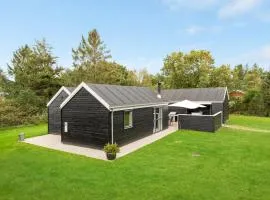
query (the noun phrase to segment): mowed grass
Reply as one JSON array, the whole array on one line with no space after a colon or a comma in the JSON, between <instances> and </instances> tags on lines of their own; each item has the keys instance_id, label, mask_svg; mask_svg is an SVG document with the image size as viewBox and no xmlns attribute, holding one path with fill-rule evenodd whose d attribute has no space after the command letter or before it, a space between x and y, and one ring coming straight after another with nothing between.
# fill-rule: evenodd
<instances>
[{"instance_id":1,"label":"mowed grass","mask_svg":"<svg viewBox=\"0 0 270 200\"><path fill-rule=\"evenodd\" d=\"M237 115L230 115L230 119L228 123L228 124L232 125L236 125L243 126L250 128L254 128L264 130L269 130L270 132L270 118L262 117L249 116Z\"/></svg>"},{"instance_id":2,"label":"mowed grass","mask_svg":"<svg viewBox=\"0 0 270 200\"><path fill-rule=\"evenodd\" d=\"M46 133L47 125L0 130L0 199L55 199L140 199L161 199L208 200L216 199L221 200L235 199L256 200L270 200L270 134L264 132L240 131L233 129L223 128L215 134L189 131L179 131L167 137L113 162L107 162L38 147L28 144L17 142L17 134L24 131L28 137ZM232 116L230 123L237 124L238 116ZM245 118L246 120L251 119L249 125L255 123L253 118ZM270 119L264 119L270 123Z\"/></svg>"}]
</instances>

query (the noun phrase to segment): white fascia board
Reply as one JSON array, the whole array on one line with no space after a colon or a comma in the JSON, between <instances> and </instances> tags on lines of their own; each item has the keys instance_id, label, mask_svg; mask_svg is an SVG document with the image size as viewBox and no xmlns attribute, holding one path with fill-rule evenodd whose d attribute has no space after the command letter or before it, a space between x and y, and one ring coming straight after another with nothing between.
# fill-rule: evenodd
<instances>
[{"instance_id":1,"label":"white fascia board","mask_svg":"<svg viewBox=\"0 0 270 200\"><path fill-rule=\"evenodd\" d=\"M229 99L228 88L226 86L225 93L223 101L225 101L226 95L228 96L228 101Z\"/></svg>"},{"instance_id":2,"label":"white fascia board","mask_svg":"<svg viewBox=\"0 0 270 200\"><path fill-rule=\"evenodd\" d=\"M213 103L223 103L223 101L191 101L193 102L201 104L209 104L209 105ZM170 102L170 105L172 103L181 102L179 101L174 101ZM182 101L182 100L181 99L181 101Z\"/></svg>"},{"instance_id":3,"label":"white fascia board","mask_svg":"<svg viewBox=\"0 0 270 200\"><path fill-rule=\"evenodd\" d=\"M83 81L69 96L60 106L60 110L61 109L77 94L83 87L85 89L92 95L105 107L109 110L110 110L110 107L108 103L103 99L94 91L86 84Z\"/></svg>"},{"instance_id":4,"label":"white fascia board","mask_svg":"<svg viewBox=\"0 0 270 200\"><path fill-rule=\"evenodd\" d=\"M50 105L58 96L62 91L65 91L68 95L72 94L70 92L66 87L62 86L58 91L51 99L47 104L47 107L50 106Z\"/></svg>"},{"instance_id":5,"label":"white fascia board","mask_svg":"<svg viewBox=\"0 0 270 200\"><path fill-rule=\"evenodd\" d=\"M129 106L117 107L111 107L112 110L115 111L129 110L141 108L153 107L164 106L168 106L168 103L161 103L157 104L147 104L133 105Z\"/></svg>"}]
</instances>

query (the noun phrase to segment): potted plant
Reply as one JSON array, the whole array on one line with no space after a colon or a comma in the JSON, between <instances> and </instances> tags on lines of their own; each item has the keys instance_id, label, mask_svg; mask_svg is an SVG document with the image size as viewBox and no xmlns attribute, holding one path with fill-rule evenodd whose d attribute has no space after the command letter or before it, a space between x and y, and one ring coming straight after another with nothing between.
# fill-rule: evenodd
<instances>
[{"instance_id":1,"label":"potted plant","mask_svg":"<svg viewBox=\"0 0 270 200\"><path fill-rule=\"evenodd\" d=\"M114 160L116 158L116 154L120 151L118 145L116 143L114 144L107 143L104 147L104 150L106 154L108 160Z\"/></svg>"}]
</instances>

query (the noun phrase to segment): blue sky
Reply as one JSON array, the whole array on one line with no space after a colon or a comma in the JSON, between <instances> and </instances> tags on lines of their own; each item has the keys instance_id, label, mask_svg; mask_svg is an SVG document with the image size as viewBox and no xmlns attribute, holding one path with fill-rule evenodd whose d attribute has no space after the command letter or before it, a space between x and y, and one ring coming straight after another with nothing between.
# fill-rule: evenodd
<instances>
[{"instance_id":1,"label":"blue sky","mask_svg":"<svg viewBox=\"0 0 270 200\"><path fill-rule=\"evenodd\" d=\"M97 28L107 46L110 50L114 60L132 69L140 69L145 67L152 73L158 72L162 66L162 61L167 54L179 50L187 52L193 49L205 49L211 51L215 59L217 65L223 64L230 64L247 63L251 64L255 62L270 70L270 1L266 0L149 0L145 1L141 0L132 1L118 0L90 0L64 1L60 0L48 1L35 0L16 1L1 1L0 14L0 67L6 69L6 64L10 61L13 52L20 46L26 44L33 44L35 40L45 38L50 45L54 48L53 53L58 57L58 63L66 68L72 64L71 51L72 47L78 47L82 34L86 35L89 30Z\"/></svg>"}]
</instances>

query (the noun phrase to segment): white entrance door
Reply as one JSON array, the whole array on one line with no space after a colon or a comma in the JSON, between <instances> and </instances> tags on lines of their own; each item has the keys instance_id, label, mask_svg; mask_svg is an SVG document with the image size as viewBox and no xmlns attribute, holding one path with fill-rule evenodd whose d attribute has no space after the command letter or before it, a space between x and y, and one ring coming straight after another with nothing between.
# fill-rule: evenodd
<instances>
[{"instance_id":1,"label":"white entrance door","mask_svg":"<svg viewBox=\"0 0 270 200\"><path fill-rule=\"evenodd\" d=\"M156 108L154 108L154 126L153 131L154 133L158 132L162 130L162 108L158 107Z\"/></svg>"}]
</instances>

